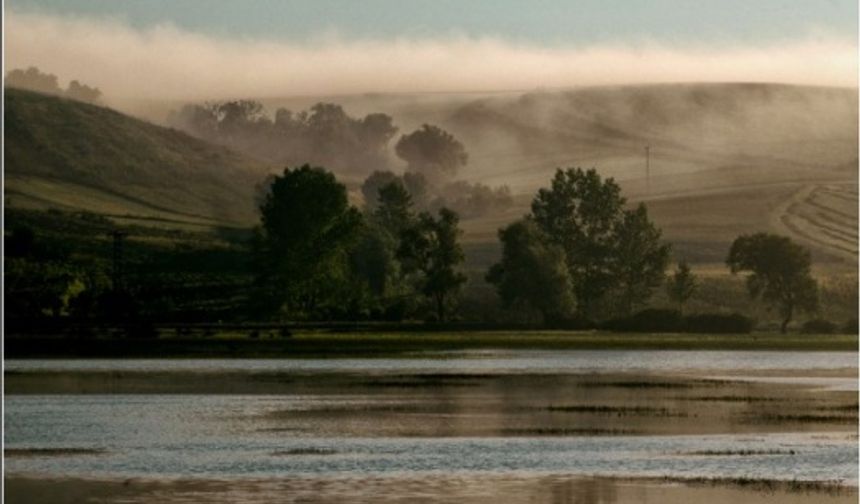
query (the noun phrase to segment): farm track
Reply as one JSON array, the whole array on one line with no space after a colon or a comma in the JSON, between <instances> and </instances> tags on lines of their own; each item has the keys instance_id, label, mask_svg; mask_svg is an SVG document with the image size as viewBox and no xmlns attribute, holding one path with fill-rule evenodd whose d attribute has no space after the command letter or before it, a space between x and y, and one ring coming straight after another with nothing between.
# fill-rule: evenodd
<instances>
[{"instance_id":1,"label":"farm track","mask_svg":"<svg viewBox=\"0 0 860 504\"><path fill-rule=\"evenodd\" d=\"M800 239L812 245L855 260L858 253L857 217L856 211L858 199L854 182L836 185L809 185L796 192L776 214L781 224Z\"/></svg>"}]
</instances>

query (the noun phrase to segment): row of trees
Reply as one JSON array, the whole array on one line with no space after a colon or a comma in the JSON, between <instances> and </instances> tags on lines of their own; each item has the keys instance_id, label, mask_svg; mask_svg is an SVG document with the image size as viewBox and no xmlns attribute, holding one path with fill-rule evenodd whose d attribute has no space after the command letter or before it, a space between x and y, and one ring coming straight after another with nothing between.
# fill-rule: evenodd
<instances>
[{"instance_id":1,"label":"row of trees","mask_svg":"<svg viewBox=\"0 0 860 504\"><path fill-rule=\"evenodd\" d=\"M337 317L346 314L373 313L398 319L410 314L416 309L413 293L421 293L432 302L436 319L445 321L452 294L466 281L457 268L464 258L458 239L460 233L457 213L441 208L436 216L426 212L415 215L411 195L398 180L381 187L374 210L363 214L348 204L346 189L330 172L305 165L296 169L287 169L273 180L271 187L260 207L261 225L256 229L253 247L257 272L257 291L253 298L265 313L284 313L292 317Z\"/></svg>"},{"instance_id":2,"label":"row of trees","mask_svg":"<svg viewBox=\"0 0 860 504\"><path fill-rule=\"evenodd\" d=\"M168 266L173 275L200 271L203 261L222 276L229 267L235 279L210 279L181 293L184 298L203 288L240 289L220 297L248 299L252 305L231 311L232 315L255 320L270 318L332 320L428 318L443 321L450 319L458 292L467 280L460 268L464 260L457 213L444 207L433 213L418 211L403 178L394 178L378 189L375 204L361 211L349 204L345 187L330 172L305 165L276 175L260 205L261 221L251 241L251 256L237 244L234 251L174 251L168 263L159 265L156 258L147 259L137 268L149 279ZM485 275L516 320L538 318L548 324L578 319L601 320L627 316L645 303L664 281L668 298L678 304L678 315L697 288L697 280L683 260L669 279L663 278L670 252L642 205L627 208L613 179L602 180L594 170L558 170L550 187L537 192L529 214L499 231L503 257ZM15 225L5 237L7 314L13 318L64 317L87 319L166 316L167 286L133 280L127 284L108 278L107 254L80 254L83 241L74 254L62 241L38 239L31 229ZM817 306L817 284L812 277L810 253L787 238L763 233L740 236L732 245L726 262L733 273L745 273L750 296L761 299L778 310L783 332L799 311L814 312ZM110 249L102 237L113 227L109 220L86 220L92 238L101 237L101 251ZM250 292L246 292L248 265L255 275ZM81 226L83 222L69 221L59 227ZM135 250L149 258L153 250ZM184 302L185 311L198 309Z\"/></svg>"},{"instance_id":3,"label":"row of trees","mask_svg":"<svg viewBox=\"0 0 860 504\"><path fill-rule=\"evenodd\" d=\"M372 311L398 319L415 314L414 294L422 294L430 302L436 320L446 320L455 295L467 278L457 267L464 261L457 213L444 207L436 213L416 212L407 177L392 177L378 188L375 203L361 212L348 204L345 187L330 173L307 165L275 177L261 208L261 225L256 232L255 245L259 299L266 299L269 312L284 310L291 316L324 317L336 307L350 307L350 314ZM629 315L647 302L658 287L664 284L669 298L678 304L679 313L693 294L698 283L684 260L667 280L665 273L671 254L643 204L628 208L614 179L602 179L595 170L557 170L549 188L541 189L533 199L530 214L498 231L502 247L502 260L490 268L485 279L495 286L504 306L538 315L546 324L575 319L596 320ZM732 245L727 261L732 273L749 272L747 283L752 298L760 297L780 311L783 332L797 311L814 311L817 301L817 286L810 272L810 253L785 237L758 234L739 237Z\"/></svg>"},{"instance_id":4,"label":"row of trees","mask_svg":"<svg viewBox=\"0 0 860 504\"><path fill-rule=\"evenodd\" d=\"M340 174L367 174L370 169L378 169L367 177L363 188L366 204L371 207L375 205L378 190L397 176L388 170L390 164L388 146L398 131L389 114L372 113L361 118L349 116L340 105L319 102L308 110L296 113L281 107L270 117L261 103L250 99L185 106L168 118L171 124L196 136L281 165L294 166L303 163L326 167ZM402 181L409 189L417 208L435 213L443 207L451 208L466 216L476 216L508 206L512 203L509 189L505 186L494 189L482 184L471 184L456 178L469 159L465 146L450 133L434 125L424 124L413 132L401 135L394 147L394 154L407 165ZM262 187L267 189L270 179Z\"/></svg>"},{"instance_id":5,"label":"row of trees","mask_svg":"<svg viewBox=\"0 0 860 504\"><path fill-rule=\"evenodd\" d=\"M25 70L21 69L14 69L7 73L5 81L5 86L29 90L41 93L61 96L82 102L97 103L103 93L97 88L86 85L74 80L70 82L65 90L61 88L56 75L42 72L36 67L30 67Z\"/></svg>"}]
</instances>

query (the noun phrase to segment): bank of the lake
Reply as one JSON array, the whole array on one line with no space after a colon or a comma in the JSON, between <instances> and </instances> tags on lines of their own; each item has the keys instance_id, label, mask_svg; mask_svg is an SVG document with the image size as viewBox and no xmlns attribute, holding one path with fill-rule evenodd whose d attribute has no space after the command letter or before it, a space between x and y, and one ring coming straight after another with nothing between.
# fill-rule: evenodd
<instances>
[{"instance_id":1,"label":"bank of the lake","mask_svg":"<svg viewBox=\"0 0 860 504\"><path fill-rule=\"evenodd\" d=\"M768 333L734 334L626 333L595 331L481 331L345 332L322 330L296 332L285 338L275 331L270 333L257 331L253 337L247 332L228 330L203 337L176 336L163 334L156 338L140 339L108 338L75 339L46 337L8 337L5 342L6 358L61 358L66 357L89 358L112 357L155 358L175 357L222 358L242 357L251 358L305 357L403 356L422 351L471 350L489 349L582 350L730 350L858 351L858 338L856 334L791 334Z\"/></svg>"}]
</instances>

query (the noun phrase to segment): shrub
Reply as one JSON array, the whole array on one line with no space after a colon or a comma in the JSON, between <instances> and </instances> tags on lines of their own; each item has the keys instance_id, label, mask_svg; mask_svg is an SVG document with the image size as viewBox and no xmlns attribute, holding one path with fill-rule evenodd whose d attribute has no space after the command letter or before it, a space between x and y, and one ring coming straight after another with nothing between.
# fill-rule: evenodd
<instances>
[{"instance_id":1,"label":"shrub","mask_svg":"<svg viewBox=\"0 0 860 504\"><path fill-rule=\"evenodd\" d=\"M683 330L683 320L678 310L664 309L646 309L631 316L613 319L605 322L602 327L607 330L613 331L636 332L679 332Z\"/></svg>"},{"instance_id":2,"label":"shrub","mask_svg":"<svg viewBox=\"0 0 860 504\"><path fill-rule=\"evenodd\" d=\"M847 334L858 334L859 330L858 329L858 318L852 318L845 322L841 328L841 332Z\"/></svg>"},{"instance_id":3,"label":"shrub","mask_svg":"<svg viewBox=\"0 0 860 504\"><path fill-rule=\"evenodd\" d=\"M684 318L683 331L693 333L750 333L756 324L754 320L737 313L731 314L700 314L688 316Z\"/></svg>"},{"instance_id":4,"label":"shrub","mask_svg":"<svg viewBox=\"0 0 860 504\"><path fill-rule=\"evenodd\" d=\"M801 328L801 332L805 334L831 334L835 332L837 328L836 324L824 319L813 319L804 323Z\"/></svg>"}]
</instances>

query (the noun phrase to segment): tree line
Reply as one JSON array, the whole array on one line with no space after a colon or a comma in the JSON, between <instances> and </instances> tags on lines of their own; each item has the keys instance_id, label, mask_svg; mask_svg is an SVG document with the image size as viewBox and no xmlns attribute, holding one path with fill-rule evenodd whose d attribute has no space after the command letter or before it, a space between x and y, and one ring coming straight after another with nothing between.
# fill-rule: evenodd
<instances>
[{"instance_id":1,"label":"tree line","mask_svg":"<svg viewBox=\"0 0 860 504\"><path fill-rule=\"evenodd\" d=\"M474 320L474 315L458 308L459 294L467 282L458 213L445 207L430 211L417 208L406 176L395 176L377 188L374 204L359 208L349 203L346 187L328 170L304 165L274 176L259 203L260 221L250 238L234 239L230 248L181 245L168 253L139 242L133 249L139 275L118 283L106 239L114 223L100 216L68 220L51 211L35 220L56 230L73 227L78 240L50 239L18 224L4 233L5 305L7 318L175 320L191 315L212 321L215 295L222 304L237 299L240 305L217 312L219 319L256 321L415 320L433 321ZM681 330L685 307L701 284L683 259L667 277L672 251L642 205L629 206L614 179L602 179L596 170L558 169L549 186L536 192L529 213L498 231L502 257L482 276L495 291L510 320L548 327L615 327L622 329ZM737 237L725 261L731 272L745 275L748 292L777 311L782 332L801 312L816 313L819 286L812 276L810 252L786 237L762 233ZM661 284L678 310L642 310ZM713 329L725 320L701 315L686 325ZM190 297L200 297L194 312L176 310L175 304L188 302ZM170 237L170 231L162 231L159 239Z\"/></svg>"},{"instance_id":2,"label":"tree line","mask_svg":"<svg viewBox=\"0 0 860 504\"><path fill-rule=\"evenodd\" d=\"M375 206L377 189L397 177L391 170L389 144L399 131L391 116L383 113L371 113L361 117L352 117L339 105L331 103L317 103L308 110L295 113L287 108L278 108L271 115L260 102L251 99L185 105L167 118L170 124L205 140L284 166L296 166L306 163L316 166L324 166L338 174L366 176L362 189L366 205ZM435 213L443 207L454 209L463 216L474 217L509 207L513 201L508 186L492 188L484 184L472 183L456 179L470 157L463 143L452 134L435 125L425 124L415 130L401 135L394 145L394 155L407 165L402 181L409 187L416 208ZM258 186L259 200L263 198L273 179L269 178Z\"/></svg>"},{"instance_id":3,"label":"tree line","mask_svg":"<svg viewBox=\"0 0 860 504\"><path fill-rule=\"evenodd\" d=\"M96 87L92 87L75 80L70 81L66 89L61 88L56 75L44 72L32 66L25 69L13 69L7 73L4 85L10 87L28 90L51 95L61 96L78 101L90 103L98 103L103 93Z\"/></svg>"},{"instance_id":4,"label":"tree line","mask_svg":"<svg viewBox=\"0 0 860 504\"><path fill-rule=\"evenodd\" d=\"M333 316L344 309L396 320L420 315L414 296L420 293L432 307L433 320L448 320L460 288L467 280L460 268L464 259L458 213L443 206L434 213L416 210L408 176L387 177L377 187L375 201L362 212L348 204L346 188L328 171L306 165L275 177L260 207L261 223L254 235L258 293L255 297L267 307L294 317ZM484 279L495 287L504 307L534 314L543 325L629 316L647 303L659 286L665 286L668 297L678 304L679 314L696 289L696 279L684 260L668 279L665 273L671 259L671 247L664 241L643 203L630 208L613 178L604 179L593 169L558 169L549 187L537 191L528 214L500 230L501 260L490 268ZM785 237L762 233L740 236L732 245L726 262L732 273L746 272L749 295L761 298L779 311L783 333L798 311L814 312L817 307L817 282L812 278L810 252Z\"/></svg>"}]
</instances>

